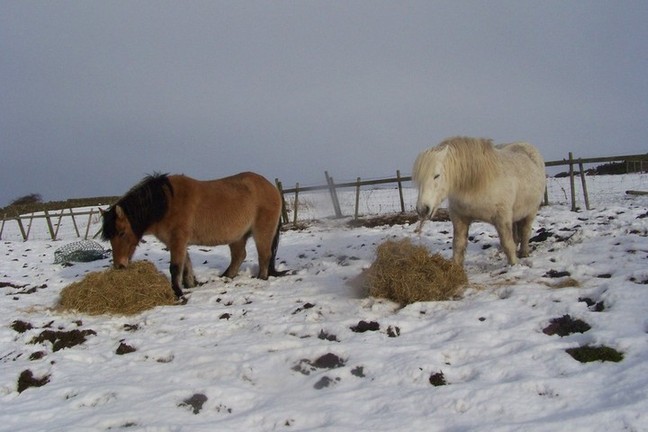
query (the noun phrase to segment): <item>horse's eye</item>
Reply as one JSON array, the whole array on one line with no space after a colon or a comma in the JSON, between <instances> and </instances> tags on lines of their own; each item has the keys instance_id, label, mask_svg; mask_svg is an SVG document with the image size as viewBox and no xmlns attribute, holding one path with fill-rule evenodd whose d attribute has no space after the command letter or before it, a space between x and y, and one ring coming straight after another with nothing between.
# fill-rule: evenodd
<instances>
[{"instance_id":1,"label":"horse's eye","mask_svg":"<svg viewBox=\"0 0 648 432\"><path fill-rule=\"evenodd\" d=\"M125 233L126 235L125 231L122 231L118 233L118 236L121 238L125 237Z\"/></svg>"},{"instance_id":2,"label":"horse's eye","mask_svg":"<svg viewBox=\"0 0 648 432\"><path fill-rule=\"evenodd\" d=\"M440 177L440 174L436 174L434 177L435 180Z\"/></svg>"}]
</instances>

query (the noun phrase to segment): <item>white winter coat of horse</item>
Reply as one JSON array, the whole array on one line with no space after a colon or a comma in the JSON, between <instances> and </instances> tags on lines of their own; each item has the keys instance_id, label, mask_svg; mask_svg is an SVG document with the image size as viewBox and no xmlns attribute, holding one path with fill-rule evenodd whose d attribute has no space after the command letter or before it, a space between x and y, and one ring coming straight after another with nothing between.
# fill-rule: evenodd
<instances>
[{"instance_id":1,"label":"white winter coat of horse","mask_svg":"<svg viewBox=\"0 0 648 432\"><path fill-rule=\"evenodd\" d=\"M453 225L453 261L463 266L469 227L472 222L478 220L494 225L500 238L500 242L509 264L515 265L518 257L529 256L529 240L534 220L544 195L546 181L544 160L538 150L528 142L494 145L490 139L463 137L453 137L445 140L437 146L424 151L418 155L413 168L413 180L418 187L417 212L422 222L430 217L447 197L450 217ZM519 248L516 256L517 244Z\"/></svg>"}]
</instances>

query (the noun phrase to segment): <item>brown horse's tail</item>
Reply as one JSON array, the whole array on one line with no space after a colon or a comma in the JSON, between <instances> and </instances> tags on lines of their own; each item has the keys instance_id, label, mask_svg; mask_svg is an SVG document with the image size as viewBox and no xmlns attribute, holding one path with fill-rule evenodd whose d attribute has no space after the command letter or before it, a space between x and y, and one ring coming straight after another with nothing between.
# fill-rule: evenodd
<instances>
[{"instance_id":1,"label":"brown horse's tail","mask_svg":"<svg viewBox=\"0 0 648 432\"><path fill-rule=\"evenodd\" d=\"M275 263L276 257L279 241L281 227L282 223L280 217L277 227L273 240L271 250L271 257L270 259L268 275L277 277L282 276L288 273L288 270L284 271L277 271L275 267Z\"/></svg>"}]
</instances>

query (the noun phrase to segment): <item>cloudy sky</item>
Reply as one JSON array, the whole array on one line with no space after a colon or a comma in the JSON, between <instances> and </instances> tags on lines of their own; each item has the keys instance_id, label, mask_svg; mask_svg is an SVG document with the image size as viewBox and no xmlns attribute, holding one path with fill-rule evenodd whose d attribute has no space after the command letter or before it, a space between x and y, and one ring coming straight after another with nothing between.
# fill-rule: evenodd
<instances>
[{"instance_id":1,"label":"cloudy sky","mask_svg":"<svg viewBox=\"0 0 648 432\"><path fill-rule=\"evenodd\" d=\"M526 140L538 145L547 160L563 159L570 152L583 157L648 153L648 1L620 1L456 1L241 1L4 1L0 2L0 206L29 193L40 193L45 200L122 194L146 174L155 171L182 173L202 179L221 177L245 170L257 171L286 185L323 183L325 169L338 181L390 176L398 169L409 175L414 158L422 150L452 135L485 136L500 142Z\"/></svg>"}]
</instances>

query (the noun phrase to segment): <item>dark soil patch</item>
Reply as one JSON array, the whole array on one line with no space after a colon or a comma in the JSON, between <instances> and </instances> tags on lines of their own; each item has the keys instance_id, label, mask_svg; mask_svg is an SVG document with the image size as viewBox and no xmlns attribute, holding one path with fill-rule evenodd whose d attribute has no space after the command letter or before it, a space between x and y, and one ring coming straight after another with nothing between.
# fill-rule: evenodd
<instances>
[{"instance_id":1,"label":"dark soil patch","mask_svg":"<svg viewBox=\"0 0 648 432\"><path fill-rule=\"evenodd\" d=\"M311 309L312 308L316 305L308 302L303 305L303 306L296 309L292 314L294 315L305 310Z\"/></svg>"},{"instance_id":2,"label":"dark soil patch","mask_svg":"<svg viewBox=\"0 0 648 432\"><path fill-rule=\"evenodd\" d=\"M397 326L391 327L393 326L389 326L387 329L387 335L390 337L396 337L400 336L400 328Z\"/></svg>"},{"instance_id":3,"label":"dark soil patch","mask_svg":"<svg viewBox=\"0 0 648 432\"><path fill-rule=\"evenodd\" d=\"M434 386L443 386L447 384L443 372L432 373L429 379L430 384Z\"/></svg>"},{"instance_id":4,"label":"dark soil patch","mask_svg":"<svg viewBox=\"0 0 648 432\"><path fill-rule=\"evenodd\" d=\"M328 353L315 360L312 364L314 367L324 369L330 369L337 368L341 367L345 365L345 361L338 356L332 353Z\"/></svg>"},{"instance_id":5,"label":"dark soil patch","mask_svg":"<svg viewBox=\"0 0 648 432\"><path fill-rule=\"evenodd\" d=\"M606 362L604 361L618 362L622 361L624 357L623 353L619 352L612 348L605 346L582 346L582 347L566 349L566 352L572 356L576 360L583 363L598 361Z\"/></svg>"},{"instance_id":6,"label":"dark soil patch","mask_svg":"<svg viewBox=\"0 0 648 432\"><path fill-rule=\"evenodd\" d=\"M339 342L336 335L332 335L327 332L326 332L323 330L322 329L318 335L318 339L325 340L333 342Z\"/></svg>"},{"instance_id":7,"label":"dark soil patch","mask_svg":"<svg viewBox=\"0 0 648 432\"><path fill-rule=\"evenodd\" d=\"M19 333L23 333L29 330L33 329L33 328L32 324L21 320L16 320L12 322L11 328L14 330Z\"/></svg>"},{"instance_id":8,"label":"dark soil patch","mask_svg":"<svg viewBox=\"0 0 648 432\"><path fill-rule=\"evenodd\" d=\"M581 302L585 302L590 310L596 312L601 312L605 310L605 305L603 301L596 302L590 298L579 298L578 301Z\"/></svg>"},{"instance_id":9,"label":"dark soil patch","mask_svg":"<svg viewBox=\"0 0 648 432\"><path fill-rule=\"evenodd\" d=\"M363 333L369 331L377 331L381 328L380 327L379 323L374 321L369 322L363 321L359 321L357 325L355 326L350 327L350 329L354 332L359 333Z\"/></svg>"},{"instance_id":10,"label":"dark soil patch","mask_svg":"<svg viewBox=\"0 0 648 432\"><path fill-rule=\"evenodd\" d=\"M139 330L139 324L124 324L124 330L128 332L133 332Z\"/></svg>"},{"instance_id":11,"label":"dark soil patch","mask_svg":"<svg viewBox=\"0 0 648 432\"><path fill-rule=\"evenodd\" d=\"M123 355L131 353L136 351L136 348L133 347L121 341L120 344L117 349L116 352L117 355Z\"/></svg>"},{"instance_id":12,"label":"dark soil patch","mask_svg":"<svg viewBox=\"0 0 648 432\"><path fill-rule=\"evenodd\" d=\"M542 228L538 230L537 234L529 239L529 242L543 242L553 236L553 233L543 228Z\"/></svg>"},{"instance_id":13,"label":"dark soil patch","mask_svg":"<svg viewBox=\"0 0 648 432\"><path fill-rule=\"evenodd\" d=\"M0 288L5 288L7 287L19 289L27 286L29 285L21 285L15 284L11 282L0 282Z\"/></svg>"},{"instance_id":14,"label":"dark soil patch","mask_svg":"<svg viewBox=\"0 0 648 432\"><path fill-rule=\"evenodd\" d=\"M44 289L48 287L47 284L41 284L43 285L36 286L29 288L24 289L21 291L14 292L13 294L18 295L28 294L32 294L36 292L41 289Z\"/></svg>"},{"instance_id":15,"label":"dark soil patch","mask_svg":"<svg viewBox=\"0 0 648 432\"><path fill-rule=\"evenodd\" d=\"M564 315L563 317L552 319L547 327L543 329L543 333L549 335L553 335L557 334L562 337L575 333L583 333L591 329L591 326L585 322L579 319L574 320L570 315Z\"/></svg>"},{"instance_id":16,"label":"dark soil patch","mask_svg":"<svg viewBox=\"0 0 648 432\"><path fill-rule=\"evenodd\" d=\"M305 375L311 375L309 374L317 369L331 369L343 367L347 362L333 353L328 353L318 358L314 361L307 359L303 359L299 361L297 365L293 366L292 370L299 372Z\"/></svg>"},{"instance_id":17,"label":"dark soil patch","mask_svg":"<svg viewBox=\"0 0 648 432\"><path fill-rule=\"evenodd\" d=\"M314 388L318 390L320 390L328 387L342 380L339 377L334 379L330 378L331 377L323 376L319 381L314 384Z\"/></svg>"},{"instance_id":18,"label":"dark soil patch","mask_svg":"<svg viewBox=\"0 0 648 432\"><path fill-rule=\"evenodd\" d=\"M365 376L364 371L364 367L362 366L358 366L351 370L351 373L352 375L360 378L364 378Z\"/></svg>"},{"instance_id":19,"label":"dark soil patch","mask_svg":"<svg viewBox=\"0 0 648 432\"><path fill-rule=\"evenodd\" d=\"M17 392L21 393L28 388L33 387L41 387L45 385L49 382L50 376L46 375L40 378L35 378L31 370L24 370L20 375L18 379L17 386Z\"/></svg>"},{"instance_id":20,"label":"dark soil patch","mask_svg":"<svg viewBox=\"0 0 648 432\"><path fill-rule=\"evenodd\" d=\"M346 224L351 227L367 227L371 228L375 227L388 225L389 226L410 224L415 224L419 222L419 216L414 212L408 212L404 213L397 213L372 217L352 219ZM447 209L438 209L435 214L433 221L450 221Z\"/></svg>"},{"instance_id":21,"label":"dark soil patch","mask_svg":"<svg viewBox=\"0 0 648 432\"><path fill-rule=\"evenodd\" d=\"M34 344L48 341L52 343L54 352L64 348L70 348L82 344L86 341L86 337L92 335L96 335L95 330L81 330L76 329L69 331L63 331L45 330L33 339L30 343Z\"/></svg>"},{"instance_id":22,"label":"dark soil patch","mask_svg":"<svg viewBox=\"0 0 648 432\"><path fill-rule=\"evenodd\" d=\"M202 409L204 404L208 399L204 394L197 393L186 399L177 406L182 407L187 407L191 409L194 414L199 414Z\"/></svg>"},{"instance_id":23,"label":"dark soil patch","mask_svg":"<svg viewBox=\"0 0 648 432\"><path fill-rule=\"evenodd\" d=\"M570 272L566 271L557 271L552 269L543 275L543 277L553 278L557 278L566 277L571 275Z\"/></svg>"},{"instance_id":24,"label":"dark soil patch","mask_svg":"<svg viewBox=\"0 0 648 432\"><path fill-rule=\"evenodd\" d=\"M648 278L639 280L634 277L631 277L629 280L634 283L639 284L647 285L648 283Z\"/></svg>"},{"instance_id":25,"label":"dark soil patch","mask_svg":"<svg viewBox=\"0 0 648 432\"><path fill-rule=\"evenodd\" d=\"M46 355L47 354L43 351L36 351L29 356L29 360L33 361L41 359L45 357Z\"/></svg>"}]
</instances>

